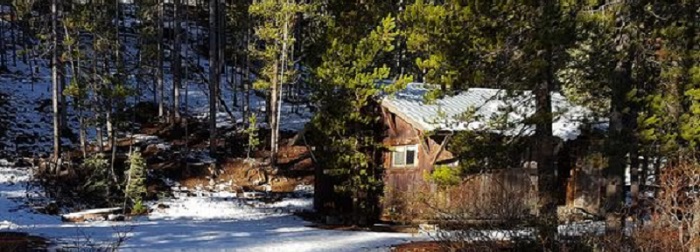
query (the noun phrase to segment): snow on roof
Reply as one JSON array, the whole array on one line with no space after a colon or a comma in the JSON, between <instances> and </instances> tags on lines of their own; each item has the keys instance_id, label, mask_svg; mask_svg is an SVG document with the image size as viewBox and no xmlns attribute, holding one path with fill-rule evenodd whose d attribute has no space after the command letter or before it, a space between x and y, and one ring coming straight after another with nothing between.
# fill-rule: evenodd
<instances>
[{"instance_id":1,"label":"snow on roof","mask_svg":"<svg viewBox=\"0 0 700 252\"><path fill-rule=\"evenodd\" d=\"M434 87L421 83L409 83L406 88L382 99L382 106L422 131L444 131L485 130L507 135L534 134L534 125L524 125L523 120L533 115L535 110L535 102L531 91L523 91L516 94L508 94L506 90L483 88L473 88L426 103L423 97ZM552 99L552 111L554 115L553 130L553 135L564 140L575 140L581 132L580 128L590 113L589 109L571 104L564 96L557 92L553 92Z\"/></svg>"}]
</instances>

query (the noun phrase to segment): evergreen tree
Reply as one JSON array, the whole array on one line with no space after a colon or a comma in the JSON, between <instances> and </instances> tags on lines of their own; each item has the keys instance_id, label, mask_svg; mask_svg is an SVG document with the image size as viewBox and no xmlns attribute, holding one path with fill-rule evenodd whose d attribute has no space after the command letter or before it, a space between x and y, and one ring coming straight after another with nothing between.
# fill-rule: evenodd
<instances>
[{"instance_id":1,"label":"evergreen tree","mask_svg":"<svg viewBox=\"0 0 700 252\"><path fill-rule=\"evenodd\" d=\"M256 46L252 46L255 50L254 55L263 65L262 71L255 82L256 88L268 90L268 100L266 113L269 118L268 122L271 132L271 152L270 161L275 166L279 143L280 120L282 103L282 86L290 82L297 72L294 68L294 63L291 57L296 39L292 31L297 23L300 15L311 11L311 5L291 0L259 0L250 5L249 11L256 21L255 34L258 40L263 43L262 49Z\"/></svg>"},{"instance_id":2,"label":"evergreen tree","mask_svg":"<svg viewBox=\"0 0 700 252\"><path fill-rule=\"evenodd\" d=\"M379 143L383 129L379 120L378 99L383 93L397 90L405 86L412 78L397 75L389 85L381 85L386 80L391 79L389 66L378 61L394 50L395 40L398 35L394 17L387 17L365 37L354 43L343 43L341 39L330 38L332 43L323 56L321 65L315 70L317 99L320 108L312 122L314 132L319 132L315 137L315 144L322 147L317 164L323 171L317 179L333 181L334 191L347 197L351 203L340 211L351 212L354 224L369 224L376 220L378 212L377 202L381 187L382 163L380 159L383 148ZM341 197L335 200L342 202Z\"/></svg>"},{"instance_id":3,"label":"evergreen tree","mask_svg":"<svg viewBox=\"0 0 700 252\"><path fill-rule=\"evenodd\" d=\"M494 87L506 89L508 93L517 94L519 90L532 90L536 112L525 122L535 126L534 141L534 158L537 163L539 211L543 218L552 219L542 231L542 239L550 241L556 231L556 205L562 195L558 195L554 152L552 99L551 93L560 89L561 84L557 75L568 63L568 49L574 46L576 15L580 6L568 1L548 1L504 2L418 1L408 6L403 19L406 24L404 33L407 40L408 53L416 58L413 69L415 73L426 81L441 85L442 89L431 95L429 99L441 93L473 87Z\"/></svg>"},{"instance_id":4,"label":"evergreen tree","mask_svg":"<svg viewBox=\"0 0 700 252\"><path fill-rule=\"evenodd\" d=\"M129 201L133 204L140 202L142 202L143 198L147 191L146 186L146 180L147 176L146 169L146 163L144 159L141 155L139 151L134 151L129 154L128 162L129 166L127 173L127 177L125 189L125 199Z\"/></svg>"}]
</instances>

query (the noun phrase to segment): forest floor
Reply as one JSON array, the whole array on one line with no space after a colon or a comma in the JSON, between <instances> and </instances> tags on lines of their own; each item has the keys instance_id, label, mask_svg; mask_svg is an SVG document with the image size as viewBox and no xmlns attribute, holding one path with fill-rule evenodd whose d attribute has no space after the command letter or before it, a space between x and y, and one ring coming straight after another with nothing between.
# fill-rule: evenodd
<instances>
[{"instance_id":1,"label":"forest floor","mask_svg":"<svg viewBox=\"0 0 700 252\"><path fill-rule=\"evenodd\" d=\"M309 210L312 206L312 200L308 196L308 188L298 187L294 195L272 203L240 198L233 194L224 192L203 196L189 196L168 198L147 203L152 210L149 215L125 221L101 221L78 223L70 223L62 222L60 216L41 214L34 210L26 199L44 195L39 189L30 186L32 169L28 167L14 167L12 163L0 159L0 228L0 232L22 232L48 239L51 247L74 248L107 248L121 242L119 251L149 251L153 250L206 251L210 250L225 251L381 251L388 250L389 246L427 238L420 235L401 233L333 230L316 228L292 213Z\"/></svg>"},{"instance_id":2,"label":"forest floor","mask_svg":"<svg viewBox=\"0 0 700 252\"><path fill-rule=\"evenodd\" d=\"M207 143L204 125L199 125L197 120L191 120L185 133L182 128L170 128L166 125L142 123L136 132L123 132L118 142L119 152L121 156L133 147L139 147L147 161L153 179L149 179L149 190L154 199L146 202L151 212L147 215L124 221L99 221L79 223L62 222L61 216L42 213L41 208L55 200L47 196L43 188L37 186L31 164L22 161L21 157L38 157L51 151L51 119L49 101L50 89L47 81L41 78L34 83L15 76L0 76L0 89L4 93L0 98L0 190L0 236L13 238L0 239L13 244L26 242L32 246L44 246L44 238L50 248L107 248L118 244L122 251L211 251L386 251L393 245L428 238L421 235L405 233L363 231L320 228L297 215L311 211L313 202L313 169L307 147L283 145L279 158L279 165L274 168L266 161L269 154L263 151L252 153L253 159L246 159L240 142L232 138L220 142L224 155L219 158L218 169L210 169L213 160L206 151ZM289 128L298 128L309 115L291 114ZM68 111L71 128L78 129L75 111ZM60 208L60 214L82 210L79 206ZM74 136L69 135L61 140L68 145L76 146ZM224 123L219 127L224 133L231 129L232 123ZM250 199L245 193L256 193L264 196L259 199ZM135 115L153 118L151 113L136 111ZM95 132L88 132L90 140L95 138ZM0 246L0 251L17 249ZM202 113L195 113L192 118L201 117ZM226 122L226 115L216 115ZM182 139L186 132L188 137L185 143Z\"/></svg>"}]
</instances>

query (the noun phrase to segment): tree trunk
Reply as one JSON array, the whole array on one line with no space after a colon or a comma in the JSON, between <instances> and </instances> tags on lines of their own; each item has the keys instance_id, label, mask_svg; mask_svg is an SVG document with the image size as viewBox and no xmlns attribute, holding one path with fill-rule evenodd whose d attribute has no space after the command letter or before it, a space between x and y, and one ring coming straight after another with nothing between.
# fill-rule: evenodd
<instances>
[{"instance_id":1,"label":"tree trunk","mask_svg":"<svg viewBox=\"0 0 700 252\"><path fill-rule=\"evenodd\" d=\"M57 0L51 0L52 36L52 43L53 49L51 62L52 64L52 99L53 121L53 155L54 161L58 160L61 152L60 133L60 122L59 99L59 95L58 62L58 56L59 54L58 49L57 24L58 20L57 9Z\"/></svg>"},{"instance_id":2,"label":"tree trunk","mask_svg":"<svg viewBox=\"0 0 700 252\"><path fill-rule=\"evenodd\" d=\"M555 84L554 55L554 45L550 42L545 42L545 46L543 54L546 60L546 65L540 70L542 79L539 79L533 92L535 97L535 104L536 108L535 112L536 126L535 133L537 172L538 176L537 185L539 204L538 212L543 223L540 227L540 238L544 245L545 251L557 251L557 243L556 239L558 222L557 207L559 192L557 179L554 148L552 103L552 92ZM553 15L555 7L550 3L544 3L544 15ZM546 34L545 39L550 37L552 34Z\"/></svg>"},{"instance_id":3,"label":"tree trunk","mask_svg":"<svg viewBox=\"0 0 700 252\"><path fill-rule=\"evenodd\" d=\"M557 217L556 212L557 200L556 193L558 189L557 186L556 169L554 161L554 156L552 124L551 87L553 79L548 79L537 86L534 92L536 103L535 118L536 116L535 144L538 180L537 178L537 189L539 204L538 214L543 221L540 234L541 238L545 243L548 249L553 249L552 245L557 231Z\"/></svg>"},{"instance_id":4,"label":"tree trunk","mask_svg":"<svg viewBox=\"0 0 700 252\"><path fill-rule=\"evenodd\" d=\"M246 29L245 42L245 60L244 65L245 63L245 69L243 79L243 90L244 94L243 109L243 121L246 128L248 127L250 112L250 82L251 84L250 75L250 53L248 49L248 45L250 44L250 29Z\"/></svg>"},{"instance_id":5,"label":"tree trunk","mask_svg":"<svg viewBox=\"0 0 700 252\"><path fill-rule=\"evenodd\" d=\"M284 19L282 45L279 64L276 64L276 75L279 71L279 76L276 81L273 81L273 88L272 93L273 97L272 106L274 106L274 111L272 111L274 119L272 124L270 126L272 131L271 152L272 160L272 165L276 165L276 157L279 150L280 125L282 102L282 97L283 85L286 79L287 58L289 49L288 47L290 19L290 14L286 12Z\"/></svg>"},{"instance_id":6,"label":"tree trunk","mask_svg":"<svg viewBox=\"0 0 700 252\"><path fill-rule=\"evenodd\" d=\"M271 132L270 140L271 146L270 161L272 165L276 164L277 149L279 136L278 137L275 125L278 123L277 112L278 95L279 83L278 76L279 68L279 62L275 62L273 68L273 79L271 85L269 109L267 112L270 119L269 121L269 125Z\"/></svg>"},{"instance_id":7,"label":"tree trunk","mask_svg":"<svg viewBox=\"0 0 700 252\"><path fill-rule=\"evenodd\" d=\"M174 34L173 51L171 55L173 59L172 65L173 83L172 123L178 123L180 118L180 106L179 102L180 98L179 90L181 86L181 78L182 78L180 69L181 67L181 15L180 11L181 5L180 0L174 0L174 16L173 20L174 24Z\"/></svg>"},{"instance_id":8,"label":"tree trunk","mask_svg":"<svg viewBox=\"0 0 700 252\"><path fill-rule=\"evenodd\" d=\"M7 67L6 62L6 52L7 50L5 44L5 40L4 36L5 32L4 27L5 29L4 24L2 25L0 25L0 34L3 34L3 36L0 40L0 68L5 68Z\"/></svg>"},{"instance_id":9,"label":"tree trunk","mask_svg":"<svg viewBox=\"0 0 700 252\"><path fill-rule=\"evenodd\" d=\"M210 78L209 83L209 114L210 148L210 155L215 155L216 151L216 140L217 142L216 129L217 99L218 98L217 89L220 79L219 71L218 67L220 66L218 62L219 60L218 43L219 41L217 32L218 0L210 0L209 5L210 16L209 19L209 52L210 56L209 69Z\"/></svg>"},{"instance_id":10,"label":"tree trunk","mask_svg":"<svg viewBox=\"0 0 700 252\"><path fill-rule=\"evenodd\" d=\"M612 232L619 232L622 228L622 217L619 212L622 210L624 199L624 185L625 171L627 164L627 156L629 149L630 113L624 111L630 109L630 104L627 98L628 93L632 90L632 83L631 70L632 64L631 59L632 55L628 55L624 62L621 62L615 71L616 78L616 83L612 89L611 106L609 121L609 135L607 143L608 166L604 172L606 183L604 211L606 217L608 230Z\"/></svg>"},{"instance_id":11,"label":"tree trunk","mask_svg":"<svg viewBox=\"0 0 700 252\"><path fill-rule=\"evenodd\" d=\"M164 87L163 78L164 80L163 71L164 66L163 53L163 5L163 1L159 1L157 6L158 10L158 21L157 34L158 38L157 47L157 59L158 63L156 77L156 91L157 95L156 101L158 105L158 115L161 119L165 116L164 101Z\"/></svg>"},{"instance_id":12,"label":"tree trunk","mask_svg":"<svg viewBox=\"0 0 700 252\"><path fill-rule=\"evenodd\" d=\"M60 83L60 89L59 93L60 103L60 130L67 130L69 129L67 117L68 106L67 104L65 95L62 93L66 86L66 82L65 77L66 77L65 70L65 66L62 58L63 48L63 38L69 34L64 33L64 35L56 38L58 39L57 47L60 53L58 55L58 76ZM63 13L63 3L59 2L57 9L58 13ZM58 36L60 27L56 27Z\"/></svg>"},{"instance_id":13,"label":"tree trunk","mask_svg":"<svg viewBox=\"0 0 700 252\"><path fill-rule=\"evenodd\" d=\"M97 118L95 125L96 135L97 140L98 150L101 153L104 147L103 138L103 133L102 128L103 126L101 118L101 106L98 106L102 100L98 95L93 95L93 104L92 109ZM92 64L92 88L95 93L97 93L98 87L97 80L98 82L97 71L97 67L98 57L95 43L94 42L92 47L93 53L93 58L91 62ZM95 40L98 38L93 33L92 39Z\"/></svg>"}]
</instances>

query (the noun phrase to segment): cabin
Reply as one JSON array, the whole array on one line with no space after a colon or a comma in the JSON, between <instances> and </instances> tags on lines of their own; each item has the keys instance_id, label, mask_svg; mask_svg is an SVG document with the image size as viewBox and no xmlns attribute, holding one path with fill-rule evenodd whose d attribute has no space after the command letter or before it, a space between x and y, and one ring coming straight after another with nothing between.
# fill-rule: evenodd
<instances>
[{"instance_id":1,"label":"cabin","mask_svg":"<svg viewBox=\"0 0 700 252\"><path fill-rule=\"evenodd\" d=\"M424 100L425 94L436 87L420 83L409 83L405 89L381 99L382 120L386 127L383 144L388 150L382 155L385 169L383 174L384 192L381 203L381 220L396 222L422 222L451 211L456 214L471 216L476 219L535 214L537 182L536 163L532 161L529 147L517 152L521 161L518 166L476 173L467 178L458 186L446 191L426 178L437 167L459 167L459 159L446 148L455 134L464 131L471 131L497 135L530 137L534 132L534 126L525 122L534 112L534 99L530 91L508 93L504 90L483 88L473 88L428 102ZM602 167L592 165L586 161L585 144L589 142L582 132L591 128L591 123L584 122L590 112L585 108L574 105L561 94L553 92L552 105L554 115L553 134L557 139L557 172L561 181L562 192L566 192L566 201L559 204L568 209L583 208L593 212L598 211L600 198L599 174Z\"/></svg>"}]
</instances>

